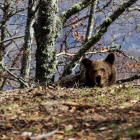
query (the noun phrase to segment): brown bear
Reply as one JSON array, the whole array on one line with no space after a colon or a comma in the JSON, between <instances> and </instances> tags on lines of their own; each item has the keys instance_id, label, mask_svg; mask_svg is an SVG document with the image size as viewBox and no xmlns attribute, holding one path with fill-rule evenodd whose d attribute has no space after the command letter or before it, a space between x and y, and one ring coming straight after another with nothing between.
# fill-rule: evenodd
<instances>
[{"instance_id":1,"label":"brown bear","mask_svg":"<svg viewBox=\"0 0 140 140\"><path fill-rule=\"evenodd\" d=\"M82 63L84 67L80 74L75 75L69 78L65 78L57 82L57 84L64 87L85 86L92 87L94 86L103 87L112 85L116 83L116 70L114 66L115 57L113 53L110 53L106 58L105 60L91 60L87 58L84 58L82 61Z\"/></svg>"}]
</instances>

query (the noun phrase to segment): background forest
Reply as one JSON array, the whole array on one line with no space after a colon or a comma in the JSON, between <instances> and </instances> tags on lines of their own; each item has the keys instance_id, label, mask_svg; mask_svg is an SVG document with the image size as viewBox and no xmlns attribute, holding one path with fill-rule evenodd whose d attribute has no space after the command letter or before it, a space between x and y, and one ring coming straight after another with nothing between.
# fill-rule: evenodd
<instances>
[{"instance_id":1,"label":"background forest","mask_svg":"<svg viewBox=\"0 0 140 140\"><path fill-rule=\"evenodd\" d=\"M0 0L0 90L14 89L39 85L47 85L56 81L60 78L80 72L80 62L83 57L87 57L91 59L104 59L108 52L115 52L116 56L116 60L115 64L118 72L118 79L124 79L122 82L130 81L140 78L140 25L140 1L136 0L84 0L82 1L76 0L5 0ZM135 83L139 83L138 79Z\"/></svg>"},{"instance_id":2,"label":"background forest","mask_svg":"<svg viewBox=\"0 0 140 140\"><path fill-rule=\"evenodd\" d=\"M55 140L133 140L140 139L140 66L140 0L60 0L0 0L0 140ZM109 52L114 52L116 59L115 64L117 71L117 84L109 87L76 88L74 87L69 88L58 86L53 86L54 82L62 78L70 76L79 73L82 67L81 62L82 58L87 57L91 59L105 59Z\"/></svg>"}]
</instances>

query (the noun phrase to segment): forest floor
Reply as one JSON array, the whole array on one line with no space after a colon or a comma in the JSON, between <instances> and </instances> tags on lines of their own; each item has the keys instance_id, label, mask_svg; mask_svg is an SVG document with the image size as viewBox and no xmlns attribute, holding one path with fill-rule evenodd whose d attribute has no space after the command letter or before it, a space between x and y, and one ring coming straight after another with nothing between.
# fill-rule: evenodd
<instances>
[{"instance_id":1,"label":"forest floor","mask_svg":"<svg viewBox=\"0 0 140 140\"><path fill-rule=\"evenodd\" d=\"M52 140L117 140L123 140L140 139L140 86L136 85L125 85L116 85L111 87L99 88L68 88L54 87L50 86L45 88L41 87L29 89L20 90L6 91L0 92L0 140L45 140L43 139Z\"/></svg>"}]
</instances>

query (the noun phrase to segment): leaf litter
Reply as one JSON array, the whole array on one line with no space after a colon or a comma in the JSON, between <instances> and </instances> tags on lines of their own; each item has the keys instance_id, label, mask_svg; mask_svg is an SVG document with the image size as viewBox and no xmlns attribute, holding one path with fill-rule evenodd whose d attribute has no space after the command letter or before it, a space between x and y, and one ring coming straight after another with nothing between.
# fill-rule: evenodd
<instances>
[{"instance_id":1,"label":"leaf litter","mask_svg":"<svg viewBox=\"0 0 140 140\"><path fill-rule=\"evenodd\" d=\"M7 139L12 140L23 140L36 139L41 140L45 139L50 140L59 140L57 139L66 140L104 140L112 139L116 140L133 139L140 139L140 86L136 86L125 84L121 85L115 85L110 87L100 88L95 87L93 88L65 88L49 86L50 87L42 87L27 89L18 90L6 91L1 92L0 97L0 139L3 140Z\"/></svg>"}]
</instances>

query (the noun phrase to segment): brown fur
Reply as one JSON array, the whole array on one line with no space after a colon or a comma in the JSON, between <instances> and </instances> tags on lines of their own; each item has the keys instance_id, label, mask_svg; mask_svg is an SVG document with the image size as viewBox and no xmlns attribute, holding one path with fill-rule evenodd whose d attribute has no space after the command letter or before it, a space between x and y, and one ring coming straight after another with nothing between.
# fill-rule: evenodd
<instances>
[{"instance_id":1,"label":"brown fur","mask_svg":"<svg viewBox=\"0 0 140 140\"><path fill-rule=\"evenodd\" d=\"M80 74L72 76L73 77L63 79L56 83L58 84L58 85L66 87L83 86L93 87L94 86L103 87L112 85L116 83L116 70L114 66L114 63L115 57L113 53L110 53L106 58L105 60L89 60L88 58L84 58L82 61L83 65L84 65L84 69L82 70Z\"/></svg>"}]
</instances>

